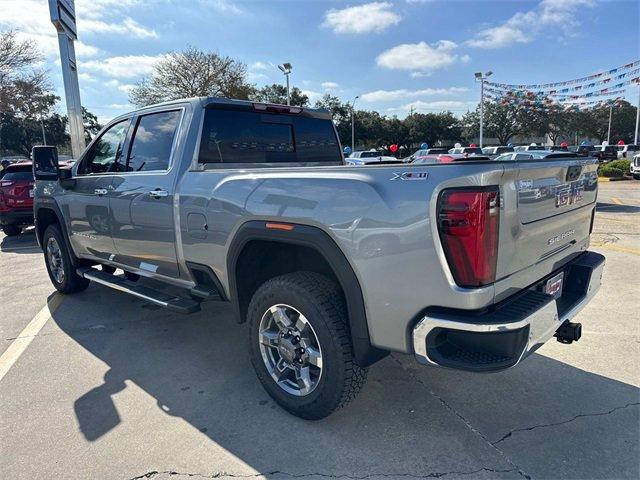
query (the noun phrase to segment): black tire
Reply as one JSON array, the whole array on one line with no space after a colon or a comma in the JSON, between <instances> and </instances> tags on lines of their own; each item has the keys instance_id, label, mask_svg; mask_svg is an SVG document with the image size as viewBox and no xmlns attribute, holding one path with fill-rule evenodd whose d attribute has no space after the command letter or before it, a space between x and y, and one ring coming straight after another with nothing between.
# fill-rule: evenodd
<instances>
[{"instance_id":1,"label":"black tire","mask_svg":"<svg viewBox=\"0 0 640 480\"><path fill-rule=\"evenodd\" d=\"M360 367L354 362L353 351L348 327L346 310L340 289L334 282L319 274L311 272L298 272L280 276L267 281L256 291L249 305L247 317L249 324L250 357L258 378L269 395L283 408L290 413L303 419L314 420L322 419L338 409L343 407L356 397L366 380L367 370ZM287 392L273 379L266 366L260 349L259 330L261 320L267 309L278 304L289 305L304 315L314 332L322 352L322 372L313 391L303 396L297 396Z\"/></svg>"},{"instance_id":2,"label":"black tire","mask_svg":"<svg viewBox=\"0 0 640 480\"><path fill-rule=\"evenodd\" d=\"M6 225L2 227L2 229L6 236L17 236L21 234L22 232L22 227L14 225Z\"/></svg>"},{"instance_id":3,"label":"black tire","mask_svg":"<svg viewBox=\"0 0 640 480\"><path fill-rule=\"evenodd\" d=\"M51 281L55 288L60 292L66 294L76 293L85 290L89 285L89 280L78 275L76 270L71 261L71 255L67 248L67 246L60 228L56 223L48 226L44 233L42 242L44 253L45 264ZM54 274L48 251L50 239L53 239L59 250L60 267L63 275L58 277Z\"/></svg>"}]
</instances>

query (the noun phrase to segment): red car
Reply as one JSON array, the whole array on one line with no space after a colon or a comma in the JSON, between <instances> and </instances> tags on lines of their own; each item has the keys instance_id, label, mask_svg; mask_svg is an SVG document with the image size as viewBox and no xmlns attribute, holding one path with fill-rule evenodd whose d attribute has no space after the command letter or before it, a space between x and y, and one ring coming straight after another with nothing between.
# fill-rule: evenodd
<instances>
[{"instance_id":1,"label":"red car","mask_svg":"<svg viewBox=\"0 0 640 480\"><path fill-rule=\"evenodd\" d=\"M0 225L7 236L13 236L18 235L22 232L22 228L26 226L33 225L34 220L33 211L33 194L34 182L31 162L21 162L7 166L4 170L0 171Z\"/></svg>"}]
</instances>

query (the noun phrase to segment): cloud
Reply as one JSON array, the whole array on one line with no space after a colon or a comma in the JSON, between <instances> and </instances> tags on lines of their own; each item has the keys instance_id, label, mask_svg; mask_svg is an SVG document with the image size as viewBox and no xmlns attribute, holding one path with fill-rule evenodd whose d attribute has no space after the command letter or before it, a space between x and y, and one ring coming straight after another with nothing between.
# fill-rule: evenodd
<instances>
[{"instance_id":1,"label":"cloud","mask_svg":"<svg viewBox=\"0 0 640 480\"><path fill-rule=\"evenodd\" d=\"M380 32L400 22L401 16L392 11L393 4L388 2L373 2L357 6L349 7L342 9L332 9L326 12L322 26L331 29L334 33L359 34L374 32Z\"/></svg>"},{"instance_id":2,"label":"cloud","mask_svg":"<svg viewBox=\"0 0 640 480\"><path fill-rule=\"evenodd\" d=\"M120 78L136 78L150 74L159 60L163 58L163 55L154 56L138 55L122 56L111 57L99 60L95 60L83 62L82 69L102 74L109 77Z\"/></svg>"},{"instance_id":3,"label":"cloud","mask_svg":"<svg viewBox=\"0 0 640 480\"><path fill-rule=\"evenodd\" d=\"M309 98L309 102L312 106L315 102L321 99L323 95L322 93L310 90L302 90L301 92Z\"/></svg>"},{"instance_id":4,"label":"cloud","mask_svg":"<svg viewBox=\"0 0 640 480\"><path fill-rule=\"evenodd\" d=\"M453 111L464 112L475 107L478 102L468 101L444 100L446 101L435 101L431 102L419 101L409 103L396 107L387 108L387 112L392 113L408 113L413 110L414 112L427 111L445 111L449 110Z\"/></svg>"},{"instance_id":5,"label":"cloud","mask_svg":"<svg viewBox=\"0 0 640 480\"><path fill-rule=\"evenodd\" d=\"M426 71L440 69L448 66L460 60L459 56L453 53L458 47L457 43L447 40L440 40L434 44L430 45L423 41L415 44L402 44L385 51L378 56L376 60L378 66L389 69L401 70Z\"/></svg>"},{"instance_id":6,"label":"cloud","mask_svg":"<svg viewBox=\"0 0 640 480\"><path fill-rule=\"evenodd\" d=\"M238 15L243 13L243 10L235 3L229 0L200 0L199 3L206 7L211 7L220 12L224 13L228 13Z\"/></svg>"},{"instance_id":7,"label":"cloud","mask_svg":"<svg viewBox=\"0 0 640 480\"><path fill-rule=\"evenodd\" d=\"M391 90L379 90L370 92L360 95L361 99L366 102L375 102L396 101L401 99L416 98L427 96L449 96L467 92L469 88L463 87L451 87L447 88L429 88L418 90L409 90L405 89Z\"/></svg>"},{"instance_id":8,"label":"cloud","mask_svg":"<svg viewBox=\"0 0 640 480\"><path fill-rule=\"evenodd\" d=\"M339 88L339 84L335 82L327 81L322 83L321 82L321 87L326 90L334 90L338 88Z\"/></svg>"},{"instance_id":9,"label":"cloud","mask_svg":"<svg viewBox=\"0 0 640 480\"><path fill-rule=\"evenodd\" d=\"M264 62L260 61L256 61L249 66L250 69L255 70L269 70L273 68L275 68L271 64Z\"/></svg>"},{"instance_id":10,"label":"cloud","mask_svg":"<svg viewBox=\"0 0 640 480\"><path fill-rule=\"evenodd\" d=\"M576 15L579 9L592 7L596 4L596 0L544 0L535 8L525 12L518 12L502 24L483 29L477 33L475 37L466 42L469 46L488 49L495 49L520 44L532 42L545 31L553 27L563 27L562 32L575 30L579 25Z\"/></svg>"},{"instance_id":11,"label":"cloud","mask_svg":"<svg viewBox=\"0 0 640 480\"><path fill-rule=\"evenodd\" d=\"M114 33L120 34L135 38L157 38L158 36L155 30L149 29L143 26L131 18L126 16L121 22L109 23L101 20L87 19L79 19L78 24L78 28L79 32L91 34Z\"/></svg>"}]
</instances>

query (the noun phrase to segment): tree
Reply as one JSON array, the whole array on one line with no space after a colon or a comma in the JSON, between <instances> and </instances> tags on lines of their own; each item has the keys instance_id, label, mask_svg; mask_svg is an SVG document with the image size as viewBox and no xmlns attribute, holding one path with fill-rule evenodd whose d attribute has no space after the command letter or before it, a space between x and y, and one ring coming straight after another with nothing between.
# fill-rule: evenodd
<instances>
[{"instance_id":1,"label":"tree","mask_svg":"<svg viewBox=\"0 0 640 480\"><path fill-rule=\"evenodd\" d=\"M35 46L34 41L19 41L17 38L17 32L13 30L4 32L0 32L0 111L5 112L8 108L8 103L11 98L11 87L16 80L23 80L32 73L32 68L36 62L40 60L40 55Z\"/></svg>"},{"instance_id":2,"label":"tree","mask_svg":"<svg viewBox=\"0 0 640 480\"><path fill-rule=\"evenodd\" d=\"M442 112L440 113L430 113L424 114L420 113L416 113L407 117L404 121L408 129L408 134L409 142L412 146L416 146L426 142L430 146L440 143L452 143L459 140L462 132L459 120L450 112Z\"/></svg>"},{"instance_id":3,"label":"tree","mask_svg":"<svg viewBox=\"0 0 640 480\"><path fill-rule=\"evenodd\" d=\"M211 96L217 96L242 99L248 99L254 91L254 87L247 82L247 70L245 64L226 56L222 56L216 53L202 51L194 47L189 47L181 52L171 52L157 63L151 76L142 80L136 87L132 89L129 96L130 102L139 107L166 101L192 97Z\"/></svg>"},{"instance_id":4,"label":"tree","mask_svg":"<svg viewBox=\"0 0 640 480\"><path fill-rule=\"evenodd\" d=\"M267 85L257 90L254 95L255 99L261 102L287 105L287 93L286 86L279 84L273 84L271 85ZM297 87L290 88L290 101L291 105L304 107L309 105L309 98Z\"/></svg>"},{"instance_id":5,"label":"tree","mask_svg":"<svg viewBox=\"0 0 640 480\"><path fill-rule=\"evenodd\" d=\"M531 132L534 128L533 122L534 118L523 110L514 105L489 102L484 102L484 137L495 137L501 145L506 145L512 137L517 135ZM475 111L469 112L463 116L462 120L465 136L472 138L479 135L480 106L478 106Z\"/></svg>"}]
</instances>

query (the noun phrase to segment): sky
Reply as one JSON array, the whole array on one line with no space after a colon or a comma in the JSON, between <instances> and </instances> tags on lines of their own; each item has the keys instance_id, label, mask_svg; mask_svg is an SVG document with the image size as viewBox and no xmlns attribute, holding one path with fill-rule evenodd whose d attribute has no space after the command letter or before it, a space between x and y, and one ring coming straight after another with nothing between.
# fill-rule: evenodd
<instances>
[{"instance_id":1,"label":"sky","mask_svg":"<svg viewBox=\"0 0 640 480\"><path fill-rule=\"evenodd\" d=\"M128 102L129 89L153 70L153 65L169 51L182 50L188 45L230 56L247 64L249 80L258 86L285 81L276 64L289 61L293 66L290 82L305 92L313 102L328 92L348 102L359 96L355 108L374 109L383 114L403 118L412 110L425 113L449 110L458 116L475 107L479 100L479 86L474 80L474 71L493 71L492 81L503 83L526 84L569 80L617 67L640 58L640 1L581 0L501 1L428 0L350 1L306 0L76 0L78 35L76 46L82 103L103 122L134 108ZM62 99L57 110L66 113L56 34L49 18L47 0L0 0L0 30L16 29L21 37L36 40L44 55L41 67L48 70L55 90ZM635 104L638 100L638 87L627 87L625 98Z\"/></svg>"}]
</instances>

